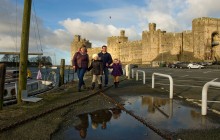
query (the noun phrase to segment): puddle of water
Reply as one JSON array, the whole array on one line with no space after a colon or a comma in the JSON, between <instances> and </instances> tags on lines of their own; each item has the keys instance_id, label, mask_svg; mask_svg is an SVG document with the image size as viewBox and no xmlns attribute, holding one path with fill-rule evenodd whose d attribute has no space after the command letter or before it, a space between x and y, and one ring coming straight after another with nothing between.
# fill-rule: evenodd
<instances>
[{"instance_id":1,"label":"puddle of water","mask_svg":"<svg viewBox=\"0 0 220 140\"><path fill-rule=\"evenodd\" d=\"M138 139L138 140L151 139L158 140L163 139L147 127L129 115L125 113L125 112L118 109L112 109L110 110L101 110L87 114L83 114L78 116L74 118L70 118L73 123L68 125L63 126L57 133L52 136L52 140L62 140L60 139L70 140L74 139L75 140L86 139L93 140L101 139L110 140L114 139L127 140L131 140Z\"/></svg>"},{"instance_id":2,"label":"puddle of water","mask_svg":"<svg viewBox=\"0 0 220 140\"><path fill-rule=\"evenodd\" d=\"M150 129L141 123L131 116L122 111L118 109L113 109L109 110L101 110L94 112L77 116L67 117L68 123L63 123L59 131L53 135L51 139L56 140L72 140L72 139L76 140L85 139L93 140L101 139L110 140L114 139L127 140L131 140L136 139L140 140L147 139L152 139L156 140L162 138ZM201 109L188 106L185 106L182 101L176 100L172 100L165 98L160 97L144 96L120 96L125 102L124 107L128 110L132 111L136 115L141 117L148 123L149 123L156 128L161 130L165 132L177 132L181 130L188 129L207 129L216 128L220 126L217 122L215 122L209 118L201 115Z\"/></svg>"},{"instance_id":3,"label":"puddle of water","mask_svg":"<svg viewBox=\"0 0 220 140\"><path fill-rule=\"evenodd\" d=\"M210 120L206 117L201 115L201 110L187 106L185 106L180 102L182 101L175 100L171 100L166 98L162 98L149 96L132 96L127 97L121 97L125 101L125 105L124 107L128 110L132 110L133 113L137 115L142 117L146 121L151 123L157 128L165 130L172 132L177 132L178 130L189 129L207 129L219 127L220 125Z\"/></svg>"}]
</instances>

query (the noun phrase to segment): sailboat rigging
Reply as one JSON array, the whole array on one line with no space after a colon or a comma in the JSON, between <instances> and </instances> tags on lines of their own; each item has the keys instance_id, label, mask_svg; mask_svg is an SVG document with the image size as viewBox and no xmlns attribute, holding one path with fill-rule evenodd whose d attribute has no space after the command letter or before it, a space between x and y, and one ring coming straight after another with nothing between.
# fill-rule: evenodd
<instances>
[{"instance_id":1,"label":"sailboat rigging","mask_svg":"<svg viewBox=\"0 0 220 140\"><path fill-rule=\"evenodd\" d=\"M27 79L27 69L28 55L38 55L40 56L44 54L42 53L28 53L29 47L29 36L30 26L31 12L32 0L24 0L24 8L22 24L21 41L21 45L20 52L11 52L11 54L20 56L19 69L20 70L15 70L11 71L13 77L14 73L19 76L15 77L18 78L18 84L17 82L13 83L14 81L13 82L9 81L5 85L5 95L4 95L6 99L10 99L15 97L15 93L17 93L17 103L19 104L23 101L34 101L34 102L39 100L39 98L31 98L31 100L28 96L28 92L32 93L30 94L35 94L35 91L38 92L38 90L44 91L44 89L48 90L48 88L52 88L47 86L49 85L55 85L54 81L49 81L41 80ZM2 54L10 54L10 52L2 52ZM57 74L53 75L56 76L56 75ZM40 44L41 46L41 41ZM41 50L42 52L42 47Z\"/></svg>"}]
</instances>

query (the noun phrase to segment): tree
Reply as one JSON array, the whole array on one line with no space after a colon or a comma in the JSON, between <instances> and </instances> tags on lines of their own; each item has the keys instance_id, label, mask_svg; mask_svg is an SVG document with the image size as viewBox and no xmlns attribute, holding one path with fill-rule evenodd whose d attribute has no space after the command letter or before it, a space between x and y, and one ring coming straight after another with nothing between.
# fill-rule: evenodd
<instances>
[{"instance_id":1,"label":"tree","mask_svg":"<svg viewBox=\"0 0 220 140\"><path fill-rule=\"evenodd\" d=\"M50 56L41 56L43 57L36 56L38 57L33 57L29 58L29 61L33 63L38 63L39 65L39 63L43 65L52 65L52 60Z\"/></svg>"},{"instance_id":2,"label":"tree","mask_svg":"<svg viewBox=\"0 0 220 140\"><path fill-rule=\"evenodd\" d=\"M11 62L19 62L19 60L20 60L18 55L13 55L11 59Z\"/></svg>"},{"instance_id":3,"label":"tree","mask_svg":"<svg viewBox=\"0 0 220 140\"><path fill-rule=\"evenodd\" d=\"M0 59L4 62L10 62L11 58L11 55L7 54L6 54Z\"/></svg>"}]
</instances>

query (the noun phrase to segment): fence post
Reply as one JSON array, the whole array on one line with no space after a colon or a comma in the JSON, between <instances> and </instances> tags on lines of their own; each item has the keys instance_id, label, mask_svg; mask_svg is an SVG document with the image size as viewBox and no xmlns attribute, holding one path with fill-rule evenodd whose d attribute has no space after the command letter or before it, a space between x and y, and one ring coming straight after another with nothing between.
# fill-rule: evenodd
<instances>
[{"instance_id":1,"label":"fence post","mask_svg":"<svg viewBox=\"0 0 220 140\"><path fill-rule=\"evenodd\" d=\"M69 78L70 70L70 66L68 66L68 81L69 83Z\"/></svg>"},{"instance_id":2,"label":"fence post","mask_svg":"<svg viewBox=\"0 0 220 140\"><path fill-rule=\"evenodd\" d=\"M3 102L4 90L5 78L6 68L5 64L0 64L0 110L2 110L3 106Z\"/></svg>"},{"instance_id":3,"label":"fence post","mask_svg":"<svg viewBox=\"0 0 220 140\"><path fill-rule=\"evenodd\" d=\"M60 70L59 82L59 86L62 86L64 83L64 78L65 64L65 59L61 59Z\"/></svg>"},{"instance_id":4,"label":"fence post","mask_svg":"<svg viewBox=\"0 0 220 140\"><path fill-rule=\"evenodd\" d=\"M129 78L127 79L131 79L131 74L130 76L131 72L131 64L127 64L125 67L126 71L126 76Z\"/></svg>"},{"instance_id":5,"label":"fence post","mask_svg":"<svg viewBox=\"0 0 220 140\"><path fill-rule=\"evenodd\" d=\"M134 69L132 69L132 80L134 77Z\"/></svg>"}]
</instances>

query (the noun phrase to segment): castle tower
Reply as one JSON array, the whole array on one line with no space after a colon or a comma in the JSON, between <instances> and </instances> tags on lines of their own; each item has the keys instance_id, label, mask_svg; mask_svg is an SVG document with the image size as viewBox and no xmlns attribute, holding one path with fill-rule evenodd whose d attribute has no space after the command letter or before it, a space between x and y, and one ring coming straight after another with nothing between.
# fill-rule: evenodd
<instances>
[{"instance_id":1,"label":"castle tower","mask_svg":"<svg viewBox=\"0 0 220 140\"><path fill-rule=\"evenodd\" d=\"M125 37L125 30L121 30L120 32L120 36L123 37Z\"/></svg>"},{"instance_id":2,"label":"castle tower","mask_svg":"<svg viewBox=\"0 0 220 140\"><path fill-rule=\"evenodd\" d=\"M81 38L81 36L79 35L75 35L74 38L74 42L79 42Z\"/></svg>"},{"instance_id":3,"label":"castle tower","mask_svg":"<svg viewBox=\"0 0 220 140\"><path fill-rule=\"evenodd\" d=\"M156 24L154 23L149 23L149 30L150 32L155 31L156 31Z\"/></svg>"},{"instance_id":4,"label":"castle tower","mask_svg":"<svg viewBox=\"0 0 220 140\"><path fill-rule=\"evenodd\" d=\"M107 43L108 48L108 52L110 52L112 56L112 58L119 58L120 60L120 48L121 44L122 44L128 41L128 37L125 36L125 30L121 30L120 32L120 36L118 36L108 37L107 41L108 45Z\"/></svg>"},{"instance_id":5,"label":"castle tower","mask_svg":"<svg viewBox=\"0 0 220 140\"><path fill-rule=\"evenodd\" d=\"M210 59L210 57L212 57L211 59L216 61L220 59L220 47L219 42L220 44L220 38L217 39L217 40L212 37L215 37L215 34L219 34L220 32L220 19L215 18L201 17L203 18L198 18L193 20L192 23L193 41L194 56L197 58L202 59ZM216 44L213 47L213 43L218 43Z\"/></svg>"},{"instance_id":6,"label":"castle tower","mask_svg":"<svg viewBox=\"0 0 220 140\"><path fill-rule=\"evenodd\" d=\"M75 35L72 43L71 44L71 57L73 57L73 56L83 44L84 46L85 44L86 48L91 48L92 44L87 40L86 39L82 39L80 35Z\"/></svg>"}]
</instances>

